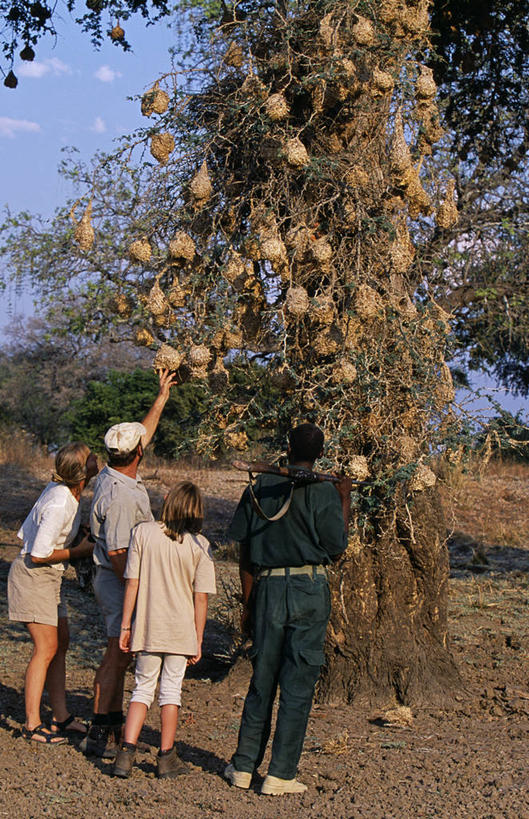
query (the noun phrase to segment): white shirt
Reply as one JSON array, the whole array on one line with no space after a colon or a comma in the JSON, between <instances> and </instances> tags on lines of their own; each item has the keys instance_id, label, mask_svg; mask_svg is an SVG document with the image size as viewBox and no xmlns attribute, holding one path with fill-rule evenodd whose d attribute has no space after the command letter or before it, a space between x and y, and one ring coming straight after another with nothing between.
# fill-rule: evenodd
<instances>
[{"instance_id":1,"label":"white shirt","mask_svg":"<svg viewBox=\"0 0 529 819\"><path fill-rule=\"evenodd\" d=\"M78 501L67 486L60 483L50 482L44 489L18 532L18 538L22 540L24 544L20 554L30 554L36 557L45 559L50 557L54 550L68 548L69 544L73 541L79 530L81 509ZM64 562L51 564L56 570L63 571L65 567Z\"/></svg>"}]
</instances>

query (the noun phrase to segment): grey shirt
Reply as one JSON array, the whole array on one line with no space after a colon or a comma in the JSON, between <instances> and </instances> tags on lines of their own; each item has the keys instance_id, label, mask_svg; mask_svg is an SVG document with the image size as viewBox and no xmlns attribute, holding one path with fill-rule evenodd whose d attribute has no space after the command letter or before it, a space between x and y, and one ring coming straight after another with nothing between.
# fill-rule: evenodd
<instances>
[{"instance_id":1,"label":"grey shirt","mask_svg":"<svg viewBox=\"0 0 529 819\"><path fill-rule=\"evenodd\" d=\"M128 548L132 529L139 523L153 520L149 498L140 476L132 478L106 465L98 475L95 484L90 517L91 530L95 541L93 557L95 564L109 569L113 568L107 552Z\"/></svg>"}]
</instances>

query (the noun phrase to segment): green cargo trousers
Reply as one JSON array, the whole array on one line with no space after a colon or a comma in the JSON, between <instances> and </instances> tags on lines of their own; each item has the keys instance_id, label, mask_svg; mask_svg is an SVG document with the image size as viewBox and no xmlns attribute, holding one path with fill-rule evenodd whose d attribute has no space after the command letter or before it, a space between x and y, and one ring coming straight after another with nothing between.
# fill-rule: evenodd
<instances>
[{"instance_id":1,"label":"green cargo trousers","mask_svg":"<svg viewBox=\"0 0 529 819\"><path fill-rule=\"evenodd\" d=\"M283 576L261 577L255 586L253 607L254 639L250 654L253 666L253 673L243 710L237 749L232 761L237 770L251 772L257 769L262 761L270 733L273 704L278 685L280 690L279 705L268 774L284 779L294 779L301 753L316 682L324 659L323 647L330 610L330 595L325 575L287 575Z\"/></svg>"}]
</instances>

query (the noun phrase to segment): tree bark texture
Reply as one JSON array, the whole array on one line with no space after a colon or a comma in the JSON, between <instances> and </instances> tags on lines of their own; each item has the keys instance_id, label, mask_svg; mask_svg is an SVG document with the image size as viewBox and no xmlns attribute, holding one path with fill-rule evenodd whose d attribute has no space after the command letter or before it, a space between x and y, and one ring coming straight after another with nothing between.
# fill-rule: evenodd
<instances>
[{"instance_id":1,"label":"tree bark texture","mask_svg":"<svg viewBox=\"0 0 529 819\"><path fill-rule=\"evenodd\" d=\"M343 558L330 572L332 607L326 650L327 662L320 681L318 695L321 702L350 702L365 699L381 704L428 705L444 703L460 679L448 643L447 610L449 567L443 512L437 490L433 487L407 498L403 491L395 507L381 519L377 538L369 543L353 537Z\"/></svg>"}]
</instances>

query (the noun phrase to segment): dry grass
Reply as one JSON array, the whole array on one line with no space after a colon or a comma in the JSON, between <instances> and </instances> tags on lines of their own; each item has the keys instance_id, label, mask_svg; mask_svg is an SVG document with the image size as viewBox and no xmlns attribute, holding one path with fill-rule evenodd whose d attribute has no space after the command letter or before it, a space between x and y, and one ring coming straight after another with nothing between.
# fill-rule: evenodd
<instances>
[{"instance_id":1,"label":"dry grass","mask_svg":"<svg viewBox=\"0 0 529 819\"><path fill-rule=\"evenodd\" d=\"M38 471L39 476L45 471L52 470L53 458L47 452L46 448L37 444L30 434L20 429L7 427L0 430L0 464L17 467L22 471L27 471L33 474Z\"/></svg>"},{"instance_id":2,"label":"dry grass","mask_svg":"<svg viewBox=\"0 0 529 819\"><path fill-rule=\"evenodd\" d=\"M462 532L476 544L480 544L485 550L492 546L508 546L527 550L529 546L529 465L516 463L503 463L495 461L489 463L480 475L477 469L470 473L458 473L456 482L446 481L441 488L449 528L455 532Z\"/></svg>"}]
</instances>

